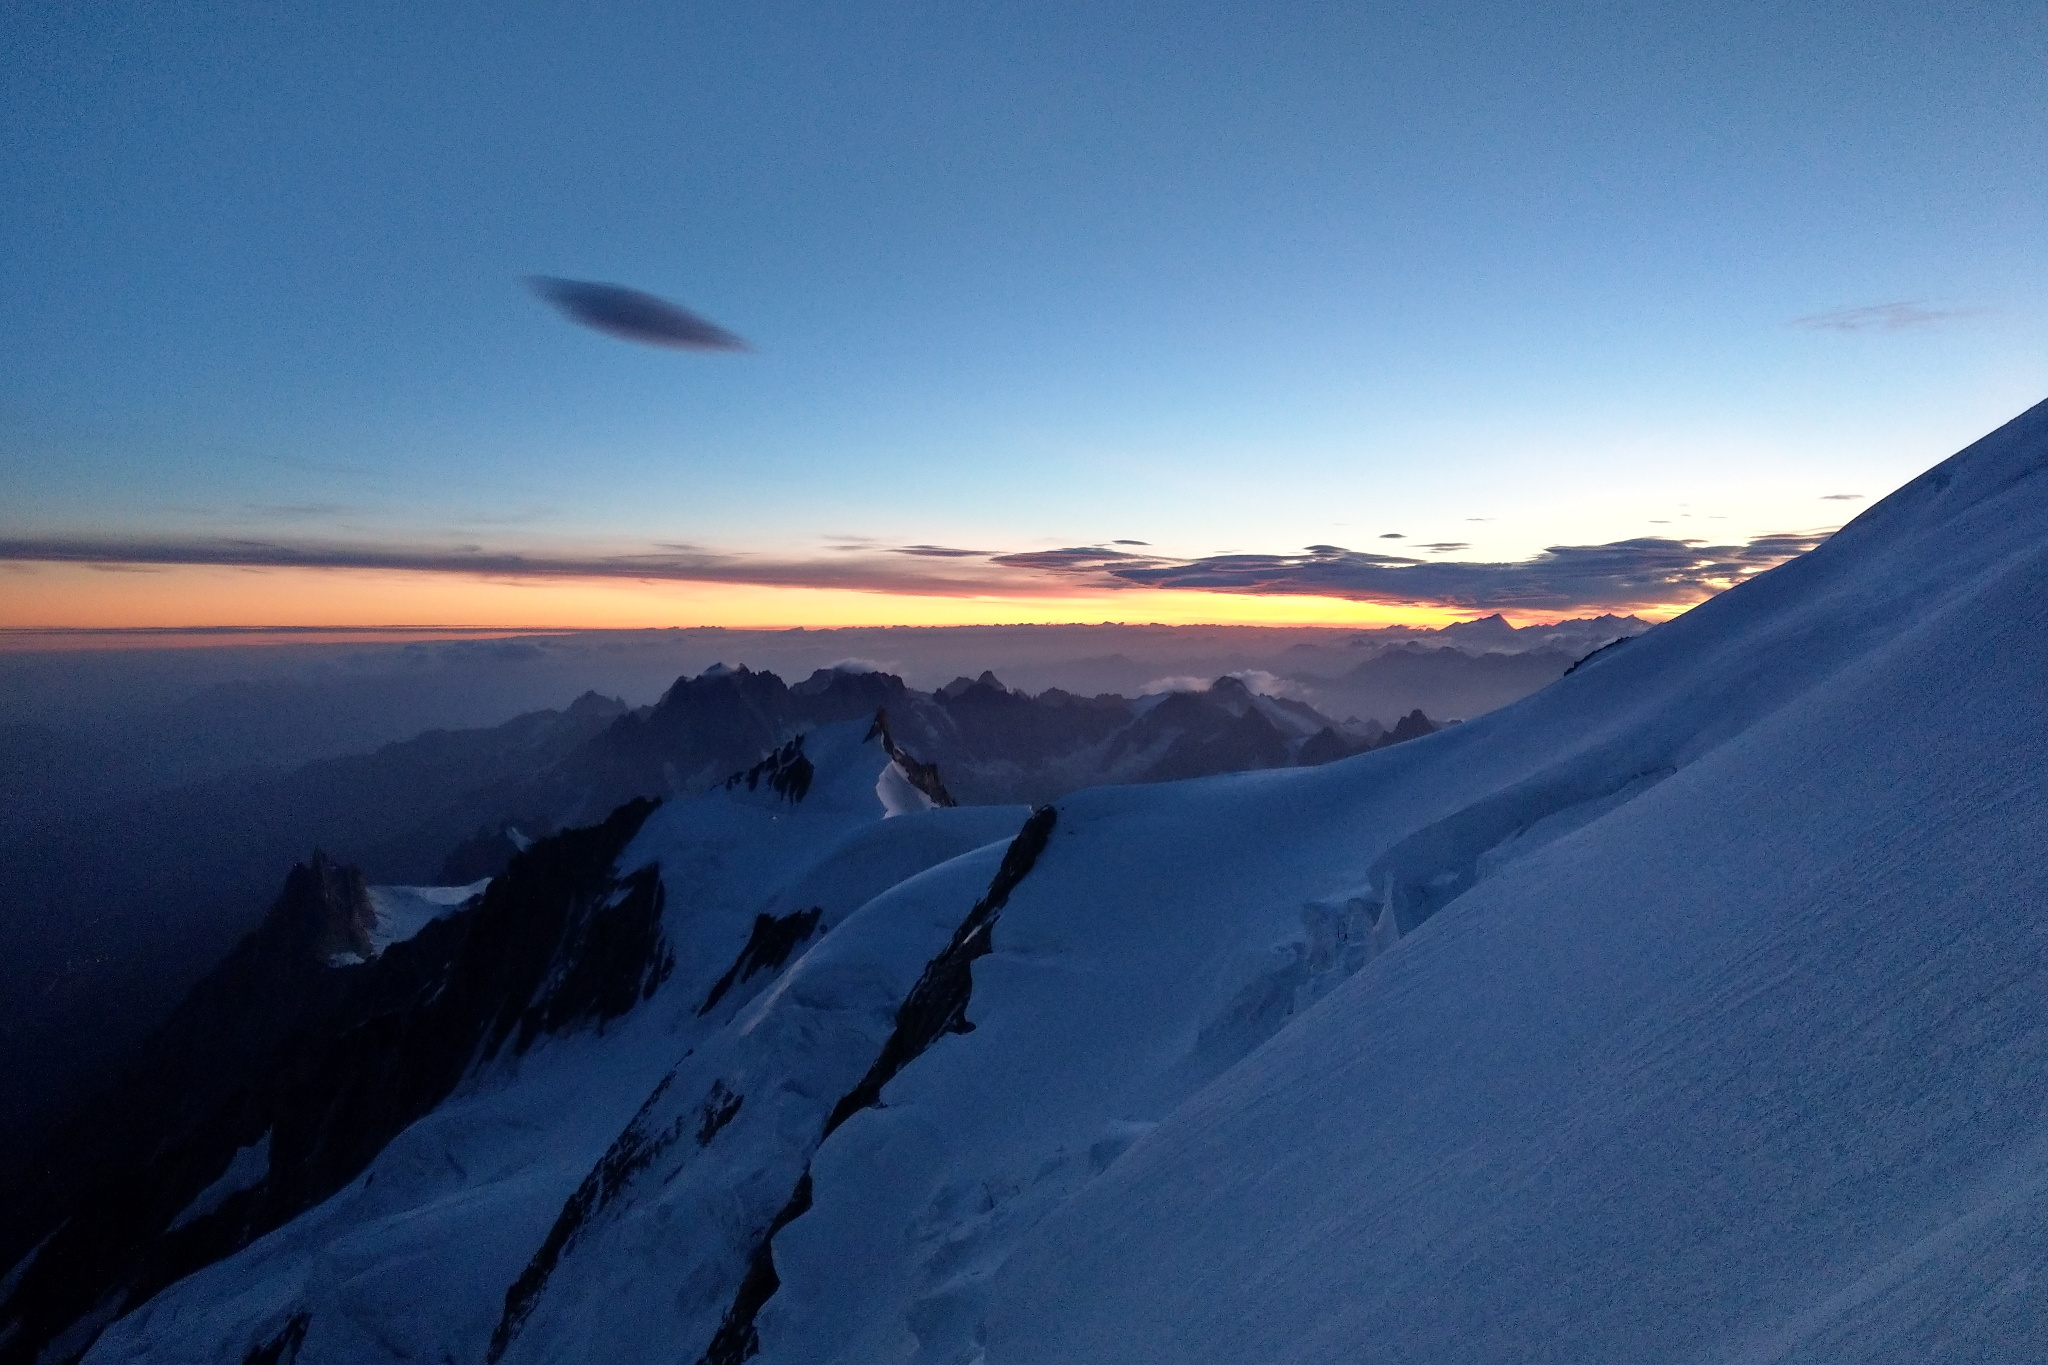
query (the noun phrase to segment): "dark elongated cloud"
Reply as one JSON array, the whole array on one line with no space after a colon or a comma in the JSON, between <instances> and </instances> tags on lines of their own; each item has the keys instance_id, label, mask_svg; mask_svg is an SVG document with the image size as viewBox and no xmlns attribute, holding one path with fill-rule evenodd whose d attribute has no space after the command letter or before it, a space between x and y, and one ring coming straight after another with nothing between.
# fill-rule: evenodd
<instances>
[{"instance_id":1,"label":"dark elongated cloud","mask_svg":"<svg viewBox=\"0 0 2048 1365\"><path fill-rule=\"evenodd\" d=\"M536 293L574 321L623 340L670 348L713 351L751 351L746 340L671 302L637 290L613 284L534 276L525 281Z\"/></svg>"},{"instance_id":2,"label":"dark elongated cloud","mask_svg":"<svg viewBox=\"0 0 2048 1365\"><path fill-rule=\"evenodd\" d=\"M990 562L1009 568L1039 570L1068 574L1079 574L1109 572L1119 567L1143 567L1165 562L1158 558L1100 546L1091 546L1024 552L992 556Z\"/></svg>"},{"instance_id":3,"label":"dark elongated cloud","mask_svg":"<svg viewBox=\"0 0 2048 1365\"><path fill-rule=\"evenodd\" d=\"M1042 597L1109 590L1177 589L1249 595L1311 595L1385 604L1428 605L1471 610L1568 611L1687 606L1818 545L1827 531L1763 536L1735 546L1651 537L1595 545L1554 546L1527 560L1504 562L1424 560L1317 544L1291 555L1233 554L1183 559L1096 545L992 555L937 545L838 545L821 555L782 557L724 552L687 544L658 545L638 554L525 553L462 545L424 547L242 538L47 537L0 540L0 562L66 562L100 566L173 565L392 570L517 579L617 579L828 588L906 595Z\"/></svg>"},{"instance_id":4,"label":"dark elongated cloud","mask_svg":"<svg viewBox=\"0 0 2048 1365\"><path fill-rule=\"evenodd\" d=\"M1389 604L1425 604L1464 609L1544 610L1692 604L1820 544L1827 531L1758 537L1742 545L1707 546L1695 541L1641 538L1590 546L1551 546L1529 560L1496 563L1428 561L1356 551L1333 545L1310 546L1297 555L1227 555L1192 560L1139 562L1132 557L1089 557L1079 548L1033 556L1007 556L996 561L1071 573L1090 573L1146 587L1258 594L1316 595Z\"/></svg>"}]
</instances>

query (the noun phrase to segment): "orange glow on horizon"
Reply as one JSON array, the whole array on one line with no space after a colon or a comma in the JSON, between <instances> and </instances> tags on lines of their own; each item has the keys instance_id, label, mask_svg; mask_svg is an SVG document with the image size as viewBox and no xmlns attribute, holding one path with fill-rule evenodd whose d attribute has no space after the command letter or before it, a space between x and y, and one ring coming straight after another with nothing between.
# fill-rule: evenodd
<instances>
[{"instance_id":1,"label":"orange glow on horizon","mask_svg":"<svg viewBox=\"0 0 2048 1365\"><path fill-rule=\"evenodd\" d=\"M1091 623L1106 621L1181 625L1408 626L1437 627L1489 613L1296 595L1249 595L1174 589L1137 589L1038 596L919 596L838 589L603 579L484 579L445 573L352 569L183 567L109 569L79 564L37 563L0 568L0 630L127 629L281 626L462 626L490 630L615 629L706 625L742 629ZM1585 612L1502 612L1519 625ZM1641 615L1669 616L1683 607L1638 608Z\"/></svg>"}]
</instances>

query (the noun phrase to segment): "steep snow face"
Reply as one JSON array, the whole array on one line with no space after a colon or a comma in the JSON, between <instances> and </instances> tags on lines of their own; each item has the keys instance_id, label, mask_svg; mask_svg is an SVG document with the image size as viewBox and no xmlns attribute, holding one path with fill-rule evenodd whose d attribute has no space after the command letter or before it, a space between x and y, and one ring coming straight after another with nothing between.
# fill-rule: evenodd
<instances>
[{"instance_id":1,"label":"steep snow face","mask_svg":"<svg viewBox=\"0 0 2048 1365\"><path fill-rule=\"evenodd\" d=\"M2048 407L2036 409L1875 508L1821 550L1699 608L1494 717L1326 768L1078 794L974 969L973 1032L937 1045L817 1152L809 1207L773 1243L781 1288L758 1314L765 1361L1340 1361L1369 1349L1393 1360L1830 1360L2039 1357L2048 1343L2038 1270L2048 1239L2048 941L2039 916L2048 899L2048 709ZM1288 1016L1360 960L1369 964L1291 1022Z\"/></svg>"},{"instance_id":2,"label":"steep snow face","mask_svg":"<svg viewBox=\"0 0 2048 1365\"><path fill-rule=\"evenodd\" d=\"M665 1262L648 1261L646 1285L668 1303L677 1285L654 1272L662 1263L690 1268L712 1323L746 1267L745 1247L723 1256L719 1219L740 1242L754 1240L748 1195L781 1203L780 1165L805 1160L818 1132L797 1119L808 1077L830 1105L840 1069L859 1074L871 1060L897 1000L989 880L988 866L1025 817L1023 808L932 809L888 819L876 787L889 758L858 722L818 730L700 799L666 805L647 818L616 864L622 875L657 866L662 894L661 932L675 965L652 996L601 1030L540 1037L529 1051L482 1064L438 1109L397 1137L339 1194L235 1255L183 1280L113 1325L89 1356L98 1361L241 1361L252 1352L293 1361L483 1360L507 1316L507 1300L606 1156L686 1108L683 1140L623 1235L668 1226L671 1213L693 1231ZM558 1245L539 1285L553 1290L548 1313L535 1317L535 1341L548 1342L551 1322L601 1340L573 1311L593 1282L616 1297L622 1263L603 1257L594 1281L577 1254L584 1241L614 1247L605 1209L585 1208L593 1229ZM598 1301L591 1318L609 1322L614 1309ZM252 1159L233 1168L260 1179ZM685 1155L703 1160L678 1176Z\"/></svg>"}]
</instances>

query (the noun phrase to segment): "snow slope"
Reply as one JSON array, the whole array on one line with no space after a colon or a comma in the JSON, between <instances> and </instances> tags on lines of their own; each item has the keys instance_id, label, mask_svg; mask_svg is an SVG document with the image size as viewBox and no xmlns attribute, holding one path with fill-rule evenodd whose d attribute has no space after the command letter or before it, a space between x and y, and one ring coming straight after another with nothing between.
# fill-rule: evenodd
<instances>
[{"instance_id":1,"label":"snow slope","mask_svg":"<svg viewBox=\"0 0 2048 1365\"><path fill-rule=\"evenodd\" d=\"M1586 664L1546 690L1476 722L1328 766L1079 793L1024 828L1021 808L914 810L859 725L823 728L731 789L655 812L618 865L659 864L674 977L628 1016L479 1074L339 1196L113 1325L92 1360L373 1360L897 1362L1771 1361L2012 1360L2048 1357L2048 789L2048 404L1901 489L1818 549ZM965 1013L958 1026L913 1027L932 999Z\"/></svg>"}]
</instances>

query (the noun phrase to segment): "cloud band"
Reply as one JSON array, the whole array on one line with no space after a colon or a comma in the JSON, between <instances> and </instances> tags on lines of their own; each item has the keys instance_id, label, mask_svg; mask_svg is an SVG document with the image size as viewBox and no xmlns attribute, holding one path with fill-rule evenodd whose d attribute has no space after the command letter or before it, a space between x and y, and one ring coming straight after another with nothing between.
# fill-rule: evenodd
<instances>
[{"instance_id":1,"label":"cloud band","mask_svg":"<svg viewBox=\"0 0 2048 1365\"><path fill-rule=\"evenodd\" d=\"M495 551L476 546L415 547L272 539L53 537L0 539L0 561L427 572L505 579L593 579L719 583L930 596L1042 597L1158 588L1249 595L1310 595L1389 605L1425 605L1468 610L1564 610L1687 606L1818 545L1828 532L1760 536L1743 544L1715 546L1650 536L1595 545L1553 546L1526 560L1508 562L1428 561L1318 544L1292 555L1238 554L1181 560L1100 545L992 555L929 545L883 547L811 557L775 558L672 544L629 555Z\"/></svg>"}]
</instances>

